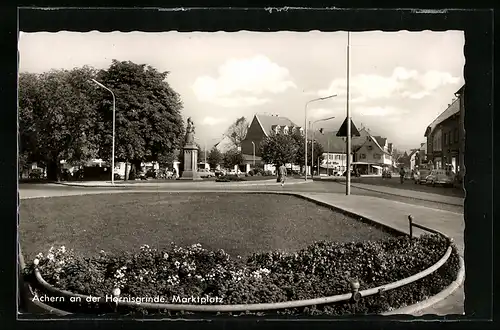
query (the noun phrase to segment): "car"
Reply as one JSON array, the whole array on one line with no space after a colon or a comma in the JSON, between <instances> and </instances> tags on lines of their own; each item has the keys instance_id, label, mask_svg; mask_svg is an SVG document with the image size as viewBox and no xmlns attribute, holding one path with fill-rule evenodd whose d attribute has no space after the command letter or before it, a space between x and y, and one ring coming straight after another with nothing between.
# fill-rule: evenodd
<instances>
[{"instance_id":1,"label":"car","mask_svg":"<svg viewBox=\"0 0 500 330\"><path fill-rule=\"evenodd\" d=\"M198 172L201 178L210 178L215 176L215 173L210 171L207 169L199 169Z\"/></svg>"},{"instance_id":2,"label":"car","mask_svg":"<svg viewBox=\"0 0 500 330\"><path fill-rule=\"evenodd\" d=\"M389 171L386 170L382 172L382 178L392 178L392 173Z\"/></svg>"},{"instance_id":3,"label":"car","mask_svg":"<svg viewBox=\"0 0 500 330\"><path fill-rule=\"evenodd\" d=\"M426 178L430 175L431 171L426 169L421 169L414 172L413 179L415 184L421 184L426 183Z\"/></svg>"},{"instance_id":4,"label":"car","mask_svg":"<svg viewBox=\"0 0 500 330\"><path fill-rule=\"evenodd\" d=\"M453 187L455 179L453 174L450 172L443 169L435 169L430 172L430 173L426 178L426 184L434 186L437 184L442 185L446 187Z\"/></svg>"},{"instance_id":5,"label":"car","mask_svg":"<svg viewBox=\"0 0 500 330\"><path fill-rule=\"evenodd\" d=\"M353 170L351 170L351 177L360 177L360 174L357 172ZM344 171L343 176L347 176L347 171Z\"/></svg>"}]
</instances>

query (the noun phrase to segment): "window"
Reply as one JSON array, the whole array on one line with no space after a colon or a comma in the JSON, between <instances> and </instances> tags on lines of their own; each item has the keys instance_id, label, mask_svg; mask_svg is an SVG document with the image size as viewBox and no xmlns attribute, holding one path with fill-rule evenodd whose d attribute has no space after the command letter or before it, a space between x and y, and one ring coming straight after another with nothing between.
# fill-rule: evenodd
<instances>
[{"instance_id":1,"label":"window","mask_svg":"<svg viewBox=\"0 0 500 330\"><path fill-rule=\"evenodd\" d=\"M454 142L458 142L459 140L459 133L458 128L455 128L454 133Z\"/></svg>"},{"instance_id":2,"label":"window","mask_svg":"<svg viewBox=\"0 0 500 330\"><path fill-rule=\"evenodd\" d=\"M360 159L366 159L366 154L360 154Z\"/></svg>"},{"instance_id":3,"label":"window","mask_svg":"<svg viewBox=\"0 0 500 330\"><path fill-rule=\"evenodd\" d=\"M446 133L444 133L444 144L445 146L448 145L448 134Z\"/></svg>"},{"instance_id":4,"label":"window","mask_svg":"<svg viewBox=\"0 0 500 330\"><path fill-rule=\"evenodd\" d=\"M367 146L367 150L371 151L372 150L372 146Z\"/></svg>"},{"instance_id":5,"label":"window","mask_svg":"<svg viewBox=\"0 0 500 330\"><path fill-rule=\"evenodd\" d=\"M381 157L381 155L379 154L375 154L373 155L374 159L380 159Z\"/></svg>"}]
</instances>

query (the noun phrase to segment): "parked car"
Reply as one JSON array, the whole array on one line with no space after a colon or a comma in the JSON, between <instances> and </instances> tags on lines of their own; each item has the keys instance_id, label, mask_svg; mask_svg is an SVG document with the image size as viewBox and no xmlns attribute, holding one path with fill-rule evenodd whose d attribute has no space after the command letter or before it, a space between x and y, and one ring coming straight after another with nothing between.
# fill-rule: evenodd
<instances>
[{"instance_id":1,"label":"parked car","mask_svg":"<svg viewBox=\"0 0 500 330\"><path fill-rule=\"evenodd\" d=\"M392 173L390 171L384 170L382 173L382 178L392 178Z\"/></svg>"},{"instance_id":2,"label":"parked car","mask_svg":"<svg viewBox=\"0 0 500 330\"><path fill-rule=\"evenodd\" d=\"M431 171L431 172L426 178L426 184L431 184L429 185L435 186L437 183L446 187L453 187L455 179L453 173L442 169L435 169Z\"/></svg>"},{"instance_id":3,"label":"parked car","mask_svg":"<svg viewBox=\"0 0 500 330\"><path fill-rule=\"evenodd\" d=\"M151 178L155 179L157 178L157 174L158 174L156 169L148 169L145 174L146 176L146 178Z\"/></svg>"},{"instance_id":4,"label":"parked car","mask_svg":"<svg viewBox=\"0 0 500 330\"><path fill-rule=\"evenodd\" d=\"M147 176L145 171L141 171L139 172L137 177L141 180L147 180Z\"/></svg>"},{"instance_id":5,"label":"parked car","mask_svg":"<svg viewBox=\"0 0 500 330\"><path fill-rule=\"evenodd\" d=\"M29 174L29 178L32 179L40 179L45 176L44 175L43 169L39 168L33 168Z\"/></svg>"},{"instance_id":6,"label":"parked car","mask_svg":"<svg viewBox=\"0 0 500 330\"><path fill-rule=\"evenodd\" d=\"M215 173L210 171L207 169L199 169L198 172L201 178L210 178L215 176Z\"/></svg>"},{"instance_id":7,"label":"parked car","mask_svg":"<svg viewBox=\"0 0 500 330\"><path fill-rule=\"evenodd\" d=\"M422 169L415 171L413 178L415 184L425 184L426 182L426 178L430 175L431 171L427 169Z\"/></svg>"}]
</instances>

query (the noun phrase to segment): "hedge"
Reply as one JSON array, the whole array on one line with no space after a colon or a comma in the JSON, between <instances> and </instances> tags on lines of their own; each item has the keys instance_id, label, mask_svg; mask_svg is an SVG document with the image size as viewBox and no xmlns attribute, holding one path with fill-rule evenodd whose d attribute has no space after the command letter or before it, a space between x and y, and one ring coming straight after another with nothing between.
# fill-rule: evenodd
<instances>
[{"instance_id":1,"label":"hedge","mask_svg":"<svg viewBox=\"0 0 500 330\"><path fill-rule=\"evenodd\" d=\"M317 242L295 253L286 253L277 251L253 254L246 258L233 258L222 250L209 251L196 244L186 248L173 245L168 249L158 250L144 246L135 253L110 254L103 251L97 256L85 257L63 247L51 249L47 255L39 254L39 269L44 279L53 286L76 293L101 297L111 294L114 288L120 288L122 297L150 297L163 296L170 302L171 297L205 296L222 298L222 304L271 303L315 298L350 293L350 279L357 279L361 284L360 290L376 287L408 277L426 269L434 264L445 254L448 244L446 239L437 235L424 235L418 238L401 237L355 243ZM321 315L376 314L413 304L441 291L456 279L459 268L459 257L455 247L451 256L439 270L420 280L399 288L371 296L364 297L354 306L349 301L322 305L267 312L268 315ZM113 306L80 303L60 303L53 306L69 311L91 313L113 312ZM26 278L37 288L33 275L34 266L32 261L25 270ZM124 313L152 313L137 306L137 310L126 309L118 311ZM164 311L155 311L175 316L180 313Z\"/></svg>"}]
</instances>

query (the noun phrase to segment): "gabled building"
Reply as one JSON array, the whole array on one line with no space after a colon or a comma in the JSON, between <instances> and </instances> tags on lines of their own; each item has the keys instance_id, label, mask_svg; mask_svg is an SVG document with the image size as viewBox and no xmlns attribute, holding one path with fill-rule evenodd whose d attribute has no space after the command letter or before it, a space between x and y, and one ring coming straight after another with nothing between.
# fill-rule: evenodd
<instances>
[{"instance_id":1,"label":"gabled building","mask_svg":"<svg viewBox=\"0 0 500 330\"><path fill-rule=\"evenodd\" d=\"M335 136L336 132L322 132L324 133L315 132L315 143L320 143L322 146L324 151L323 156L323 160L320 165L320 174L334 175L338 173L342 174L346 170L347 166L346 143L345 138ZM350 159L352 164L353 158L353 154L351 153Z\"/></svg>"},{"instance_id":2,"label":"gabled building","mask_svg":"<svg viewBox=\"0 0 500 330\"><path fill-rule=\"evenodd\" d=\"M424 135L427 139L427 158L434 168L451 168L453 172L457 173L461 180L465 172L464 153L465 149L464 110L464 100L465 84L455 94L456 99L426 128Z\"/></svg>"},{"instance_id":3,"label":"gabled building","mask_svg":"<svg viewBox=\"0 0 500 330\"><path fill-rule=\"evenodd\" d=\"M360 170L361 174L370 174L381 175L384 167L391 167L392 165L391 145L387 143L387 139L379 136L375 136L367 135L365 142L355 149L354 154L354 160L353 164Z\"/></svg>"},{"instance_id":4,"label":"gabled building","mask_svg":"<svg viewBox=\"0 0 500 330\"><path fill-rule=\"evenodd\" d=\"M257 165L263 165L265 170L274 170L274 166L262 163L260 144L264 139L273 133L278 134L282 133L284 134L288 134L292 132L299 132L303 135L303 128L295 124L288 118L272 114L255 114L249 127L245 138L241 143L241 150L247 169L255 163Z\"/></svg>"}]
</instances>

